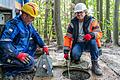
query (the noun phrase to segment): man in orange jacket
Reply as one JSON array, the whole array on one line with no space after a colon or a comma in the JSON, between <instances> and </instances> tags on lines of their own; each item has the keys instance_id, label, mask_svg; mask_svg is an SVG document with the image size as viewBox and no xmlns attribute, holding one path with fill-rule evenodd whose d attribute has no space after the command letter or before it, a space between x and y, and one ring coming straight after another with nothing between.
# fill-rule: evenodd
<instances>
[{"instance_id":1,"label":"man in orange jacket","mask_svg":"<svg viewBox=\"0 0 120 80\"><path fill-rule=\"evenodd\" d=\"M81 56L83 51L89 50L90 51L92 66L92 71L97 75L102 75L102 72L100 67L98 63L99 51L100 46L101 48L101 44L100 40L102 36L102 31L101 33L100 27L97 21L98 20L95 20L92 16L88 16L87 13L87 9L85 4L83 3L79 3L77 4L76 5L74 11L75 12L75 16L71 21L71 22L68 27L67 32L67 33L64 37L64 58L67 59L68 59L68 54L70 50L71 52L70 57L72 62L77 63L79 63L80 59Z\"/></svg>"}]
</instances>

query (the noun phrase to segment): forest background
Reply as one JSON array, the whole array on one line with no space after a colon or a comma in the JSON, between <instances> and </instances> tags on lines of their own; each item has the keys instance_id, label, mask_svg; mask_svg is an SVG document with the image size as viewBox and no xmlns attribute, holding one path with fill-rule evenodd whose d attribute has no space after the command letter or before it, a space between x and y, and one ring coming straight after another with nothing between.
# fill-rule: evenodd
<instances>
[{"instance_id":1,"label":"forest background","mask_svg":"<svg viewBox=\"0 0 120 80\"><path fill-rule=\"evenodd\" d=\"M62 49L63 47L63 36L65 35L67 28L67 27L70 22L70 21L74 16L74 7L76 3L82 2L86 4L88 8L88 13L93 16L99 21L101 29L103 33L103 36L101 40L102 41L102 45L105 46L105 44L110 43L112 43L112 45L119 46L120 44L119 45L120 37L119 39L120 31L120 16L119 18L120 11L119 6L120 8L120 0L31 0L39 5L39 15L35 20L33 23L39 33L44 39L44 40L48 46L52 40L57 42L57 47L58 49Z\"/></svg>"}]
</instances>

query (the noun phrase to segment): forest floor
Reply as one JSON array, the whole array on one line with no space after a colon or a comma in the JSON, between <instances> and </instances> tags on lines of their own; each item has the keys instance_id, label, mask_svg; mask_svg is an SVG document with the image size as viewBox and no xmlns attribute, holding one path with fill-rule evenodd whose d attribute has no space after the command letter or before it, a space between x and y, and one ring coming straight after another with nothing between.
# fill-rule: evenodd
<instances>
[{"instance_id":1,"label":"forest floor","mask_svg":"<svg viewBox=\"0 0 120 80\"><path fill-rule=\"evenodd\" d=\"M111 44L107 44L106 47L102 47L102 54L99 59L99 63L102 69L103 73L103 75L101 76L96 76L96 75L92 73L90 68L91 66L91 62L89 53L84 52L86 53L81 57L82 61L86 61L84 65L81 64L79 65L82 65L82 69L84 69L89 68L86 70L90 73L91 77L88 79L86 80L120 80L120 47L112 46ZM53 61L53 76L51 79L50 77L44 78L35 77L34 80L71 80L66 78L61 74L66 70L67 70L67 67L63 67L67 64L64 63L66 63L64 58L63 57L64 55L63 50L57 50L56 45L57 47L56 43L51 43L53 44L49 45L50 53L50 55ZM85 66L87 62L88 64L89 62L89 66Z\"/></svg>"}]
</instances>

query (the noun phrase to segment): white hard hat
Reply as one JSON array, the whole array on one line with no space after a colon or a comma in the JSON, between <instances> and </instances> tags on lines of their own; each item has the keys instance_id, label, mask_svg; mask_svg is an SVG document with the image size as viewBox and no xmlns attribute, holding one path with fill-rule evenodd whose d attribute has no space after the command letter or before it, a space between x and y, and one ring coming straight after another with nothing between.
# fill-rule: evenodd
<instances>
[{"instance_id":1,"label":"white hard hat","mask_svg":"<svg viewBox=\"0 0 120 80\"><path fill-rule=\"evenodd\" d=\"M77 13L75 12L80 12L86 10L87 8L85 4L83 3L79 3L75 5L75 6L74 12Z\"/></svg>"}]
</instances>

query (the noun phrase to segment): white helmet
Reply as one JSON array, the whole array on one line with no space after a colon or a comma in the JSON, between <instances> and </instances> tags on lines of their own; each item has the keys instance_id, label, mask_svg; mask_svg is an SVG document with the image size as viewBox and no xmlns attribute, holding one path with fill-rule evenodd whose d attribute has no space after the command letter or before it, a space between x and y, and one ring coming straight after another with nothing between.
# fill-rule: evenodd
<instances>
[{"instance_id":1,"label":"white helmet","mask_svg":"<svg viewBox=\"0 0 120 80\"><path fill-rule=\"evenodd\" d=\"M75 6L74 12L77 13L75 12L80 12L86 10L87 8L85 4L83 3L79 3L75 5Z\"/></svg>"}]
</instances>

